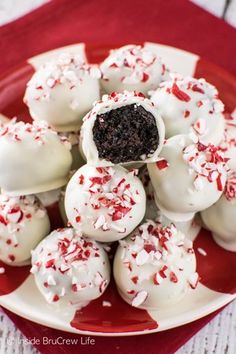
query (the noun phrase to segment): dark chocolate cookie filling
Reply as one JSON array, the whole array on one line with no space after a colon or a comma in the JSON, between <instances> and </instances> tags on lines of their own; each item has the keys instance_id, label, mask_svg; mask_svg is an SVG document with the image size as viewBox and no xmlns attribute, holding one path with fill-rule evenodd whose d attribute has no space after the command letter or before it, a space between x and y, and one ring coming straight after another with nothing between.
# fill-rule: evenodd
<instances>
[{"instance_id":1,"label":"dark chocolate cookie filling","mask_svg":"<svg viewBox=\"0 0 236 354\"><path fill-rule=\"evenodd\" d=\"M118 108L97 116L93 129L93 135L94 141L98 150L99 158L108 160L114 163L121 163L141 160L141 156L147 156L153 153L157 149L159 142L159 135L154 116L142 107L135 104L128 105Z\"/></svg>"}]
</instances>

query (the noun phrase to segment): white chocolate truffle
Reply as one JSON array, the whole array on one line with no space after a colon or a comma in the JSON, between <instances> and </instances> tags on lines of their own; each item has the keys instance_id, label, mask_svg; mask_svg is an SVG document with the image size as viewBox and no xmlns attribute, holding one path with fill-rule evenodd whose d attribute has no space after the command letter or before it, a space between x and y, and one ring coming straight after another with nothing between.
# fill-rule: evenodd
<instances>
[{"instance_id":1,"label":"white chocolate truffle","mask_svg":"<svg viewBox=\"0 0 236 354\"><path fill-rule=\"evenodd\" d=\"M230 169L236 172L236 118L235 118L231 120L226 120L226 127L223 141L220 145L221 150L225 153L225 155L229 158L228 165Z\"/></svg>"},{"instance_id":2,"label":"white chocolate truffle","mask_svg":"<svg viewBox=\"0 0 236 354\"><path fill-rule=\"evenodd\" d=\"M236 252L236 173L232 173L227 180L225 189L224 193L221 197L217 202L207 209L201 212L201 216L205 225L208 229L212 231L215 241L222 247L227 250L231 251Z\"/></svg>"},{"instance_id":3,"label":"white chocolate truffle","mask_svg":"<svg viewBox=\"0 0 236 354\"><path fill-rule=\"evenodd\" d=\"M65 209L65 191L63 190L60 195L59 202L58 201L60 215L63 221L63 224L66 226L68 226L68 220Z\"/></svg>"},{"instance_id":4,"label":"white chocolate truffle","mask_svg":"<svg viewBox=\"0 0 236 354\"><path fill-rule=\"evenodd\" d=\"M59 202L60 197L61 193L61 188L60 188L36 194L36 196L40 201L44 207L47 207L52 205L55 203Z\"/></svg>"},{"instance_id":5,"label":"white chocolate truffle","mask_svg":"<svg viewBox=\"0 0 236 354\"><path fill-rule=\"evenodd\" d=\"M153 90L157 88L161 82L169 78L168 70L165 65L159 57L149 49L139 45L127 45L118 49L112 50L109 55L100 66L102 74L101 84L106 93L110 93L114 91L121 92L125 90L132 91L140 91L146 95L149 90Z\"/></svg>"},{"instance_id":6,"label":"white chocolate truffle","mask_svg":"<svg viewBox=\"0 0 236 354\"><path fill-rule=\"evenodd\" d=\"M34 120L45 120L57 131L72 131L77 130L81 124L83 116L91 109L94 101L99 99L100 93L99 85L100 71L96 66L92 66L84 63L80 56L66 53L59 55L54 61L46 63L36 71L27 85L24 100L28 107L31 115Z\"/></svg>"},{"instance_id":7,"label":"white chocolate truffle","mask_svg":"<svg viewBox=\"0 0 236 354\"><path fill-rule=\"evenodd\" d=\"M66 305L70 304L75 305L77 309L85 306L91 301L101 296L106 289L110 279L110 265L107 255L102 246L94 241L84 238L81 233L71 228L59 229L54 231L42 241L32 253L32 266L31 271L34 275L37 287L48 303L56 303Z\"/></svg>"},{"instance_id":8,"label":"white chocolate truffle","mask_svg":"<svg viewBox=\"0 0 236 354\"><path fill-rule=\"evenodd\" d=\"M182 232L189 240L194 240L200 230L201 226L197 223L195 219L195 214L190 220L184 221L174 221L165 216L157 206L155 200L155 193L148 171L147 166L140 171L139 176L144 187L146 194L146 212L144 218L150 220L152 220L165 226L169 226L173 224L177 229L177 230Z\"/></svg>"},{"instance_id":9,"label":"white chocolate truffle","mask_svg":"<svg viewBox=\"0 0 236 354\"><path fill-rule=\"evenodd\" d=\"M68 225L68 220L65 209L65 191L67 186L66 186L62 189L61 190L61 194L60 192L58 203L60 216L61 216L64 226L70 226L70 222ZM70 179L76 172L76 170L71 170L70 173Z\"/></svg>"},{"instance_id":10,"label":"white chocolate truffle","mask_svg":"<svg viewBox=\"0 0 236 354\"><path fill-rule=\"evenodd\" d=\"M155 191L155 200L160 210L170 219L176 221L186 221L191 219L196 212L206 209L217 201L223 192L226 180L226 168L225 164L227 160L221 152L219 148L212 145L207 146L200 143L195 143L186 135L178 135L167 140L162 150L160 158L158 162L148 165L149 174Z\"/></svg>"},{"instance_id":11,"label":"white chocolate truffle","mask_svg":"<svg viewBox=\"0 0 236 354\"><path fill-rule=\"evenodd\" d=\"M126 302L135 307L150 310L161 309L165 306L178 302L186 293L190 288L196 288L198 281L198 275L196 272L196 261L191 241L186 239L184 235L173 226L169 227L164 227L151 221L147 221L139 227L129 236L125 239L121 241L116 253L114 261L114 277L119 292L121 296Z\"/></svg>"},{"instance_id":12,"label":"white chocolate truffle","mask_svg":"<svg viewBox=\"0 0 236 354\"><path fill-rule=\"evenodd\" d=\"M71 145L72 162L71 169L72 171L78 169L86 163L84 157L83 157L79 148L80 135L80 131L75 131L77 132L65 132L60 134L60 136L64 137L68 140Z\"/></svg>"},{"instance_id":13,"label":"white chocolate truffle","mask_svg":"<svg viewBox=\"0 0 236 354\"><path fill-rule=\"evenodd\" d=\"M20 265L24 262L29 260L31 256L31 250L36 247L39 242L47 235L50 230L50 222L47 213L45 209L36 197L32 195L30 196L10 197L2 194L0 197L0 260L6 263L14 266Z\"/></svg>"},{"instance_id":14,"label":"white chocolate truffle","mask_svg":"<svg viewBox=\"0 0 236 354\"><path fill-rule=\"evenodd\" d=\"M81 131L81 148L86 158L88 164L101 167L116 164L130 164L130 162L152 162L156 161L163 145L165 132L164 124L160 116L150 100L144 97L141 93L124 91L126 92L119 94L114 92L110 96L104 95L101 101L96 102L93 108L84 119Z\"/></svg>"},{"instance_id":15,"label":"white chocolate truffle","mask_svg":"<svg viewBox=\"0 0 236 354\"><path fill-rule=\"evenodd\" d=\"M144 217L146 219L156 220L158 213L159 210L158 209L155 202L154 194L154 190L149 174L147 167L145 166L146 167L142 168L138 175L143 185L146 195L146 211Z\"/></svg>"},{"instance_id":16,"label":"white chocolate truffle","mask_svg":"<svg viewBox=\"0 0 236 354\"><path fill-rule=\"evenodd\" d=\"M57 133L49 128L45 122L35 123L31 124L22 122L13 122L0 129L0 187L9 195L16 196L43 192L58 188L66 184L72 160L70 149L71 147L68 141L59 137Z\"/></svg>"},{"instance_id":17,"label":"white chocolate truffle","mask_svg":"<svg viewBox=\"0 0 236 354\"><path fill-rule=\"evenodd\" d=\"M134 175L134 171L130 172L119 166L102 168L97 168L87 165L83 165L72 177L67 186L65 197L65 208L68 219L73 227L80 230L85 235L100 242L112 242L125 237L142 221L145 211L146 199L144 190L141 181Z\"/></svg>"},{"instance_id":18,"label":"white chocolate truffle","mask_svg":"<svg viewBox=\"0 0 236 354\"><path fill-rule=\"evenodd\" d=\"M187 134L191 131L194 134L198 136L200 141L206 144L211 143L217 145L222 141L224 133L224 118L223 114L224 106L218 97L218 92L216 88L202 79L197 79L190 77L182 77L175 75L173 75L171 80L162 83L159 88L152 94L151 99L157 108L164 121L166 130L166 138L174 136L178 134Z\"/></svg>"}]
</instances>

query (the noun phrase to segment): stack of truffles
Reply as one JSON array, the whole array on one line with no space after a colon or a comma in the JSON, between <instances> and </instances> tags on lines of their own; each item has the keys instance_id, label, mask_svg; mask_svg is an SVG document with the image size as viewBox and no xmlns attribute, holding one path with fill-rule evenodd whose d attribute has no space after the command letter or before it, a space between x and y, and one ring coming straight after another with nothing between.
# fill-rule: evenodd
<instances>
[{"instance_id":1,"label":"stack of truffles","mask_svg":"<svg viewBox=\"0 0 236 354\"><path fill-rule=\"evenodd\" d=\"M158 309L178 301L198 286L198 277L192 240L199 230L195 220L196 213L200 213L205 227L211 229L217 243L228 250L236 251L236 126L232 117L223 116L224 104L219 100L217 89L204 80L172 73L155 53L146 46L128 45L111 52L100 66L86 64L79 55L63 53L37 70L27 85L24 99L33 120L32 124L14 120L0 127L0 234L0 259L8 264L18 266L32 261L32 269L38 289L49 303L65 305L71 304L81 308L104 293L110 281L111 266L107 251L112 242L120 241L114 256L113 273L119 294L129 305L143 309ZM50 231L50 223L46 207L58 197L65 228Z\"/></svg>"}]
</instances>

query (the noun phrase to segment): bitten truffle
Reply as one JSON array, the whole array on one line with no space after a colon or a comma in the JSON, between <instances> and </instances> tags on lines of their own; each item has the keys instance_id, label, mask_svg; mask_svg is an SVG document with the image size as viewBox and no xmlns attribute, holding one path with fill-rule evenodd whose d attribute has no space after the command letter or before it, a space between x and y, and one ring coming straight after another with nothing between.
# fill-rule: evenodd
<instances>
[{"instance_id":1,"label":"bitten truffle","mask_svg":"<svg viewBox=\"0 0 236 354\"><path fill-rule=\"evenodd\" d=\"M121 94L114 93L109 96L104 94L102 101L96 102L93 108L84 119L81 131L81 148L87 160L87 163L94 166L110 166L114 164L128 164L131 162L151 162L156 161L159 153L163 145L165 131L163 122L150 100L149 100L139 93L127 91Z\"/></svg>"}]
</instances>

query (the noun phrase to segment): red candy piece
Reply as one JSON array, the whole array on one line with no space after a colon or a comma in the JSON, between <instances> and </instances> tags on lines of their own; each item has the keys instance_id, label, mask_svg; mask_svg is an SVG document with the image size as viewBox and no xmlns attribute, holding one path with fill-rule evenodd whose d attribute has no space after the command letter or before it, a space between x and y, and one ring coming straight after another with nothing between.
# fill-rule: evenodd
<instances>
[{"instance_id":1,"label":"red candy piece","mask_svg":"<svg viewBox=\"0 0 236 354\"><path fill-rule=\"evenodd\" d=\"M172 91L171 91L173 95L175 95L178 99L182 101L188 102L192 99L191 98L188 94L181 90L180 89L175 82L172 87Z\"/></svg>"}]
</instances>

